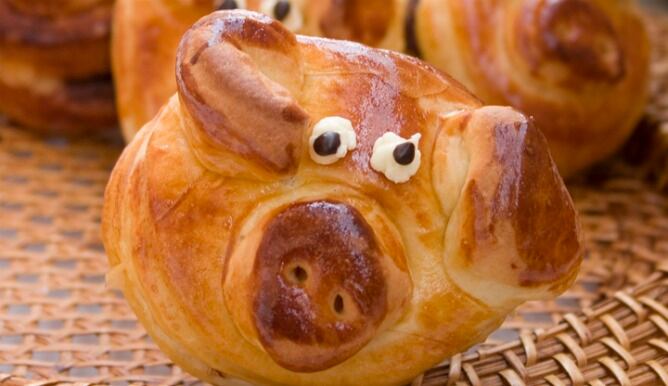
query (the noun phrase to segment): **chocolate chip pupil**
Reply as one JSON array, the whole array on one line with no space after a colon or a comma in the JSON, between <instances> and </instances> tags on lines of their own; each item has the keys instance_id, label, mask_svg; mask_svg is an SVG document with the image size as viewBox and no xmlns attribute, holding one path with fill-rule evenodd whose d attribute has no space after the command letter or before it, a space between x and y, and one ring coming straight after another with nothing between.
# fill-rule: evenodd
<instances>
[{"instance_id":1,"label":"chocolate chip pupil","mask_svg":"<svg viewBox=\"0 0 668 386\"><path fill-rule=\"evenodd\" d=\"M314 150L318 155L322 156L326 156L331 155L336 153L338 149L341 144L340 136L338 133L329 131L331 132L326 132L317 137L313 145Z\"/></svg>"},{"instance_id":2,"label":"chocolate chip pupil","mask_svg":"<svg viewBox=\"0 0 668 386\"><path fill-rule=\"evenodd\" d=\"M290 2L286 0L282 0L277 2L274 7L274 15L277 20L281 21L285 19L289 13L291 7Z\"/></svg>"},{"instance_id":3,"label":"chocolate chip pupil","mask_svg":"<svg viewBox=\"0 0 668 386\"><path fill-rule=\"evenodd\" d=\"M401 165L408 165L412 163L415 157L415 145L409 141L405 143L401 144L396 147L393 152L393 156L396 162Z\"/></svg>"},{"instance_id":4,"label":"chocolate chip pupil","mask_svg":"<svg viewBox=\"0 0 668 386\"><path fill-rule=\"evenodd\" d=\"M220 6L219 5L218 10L228 10L237 9L238 7L237 2L234 0L224 0Z\"/></svg>"}]
</instances>

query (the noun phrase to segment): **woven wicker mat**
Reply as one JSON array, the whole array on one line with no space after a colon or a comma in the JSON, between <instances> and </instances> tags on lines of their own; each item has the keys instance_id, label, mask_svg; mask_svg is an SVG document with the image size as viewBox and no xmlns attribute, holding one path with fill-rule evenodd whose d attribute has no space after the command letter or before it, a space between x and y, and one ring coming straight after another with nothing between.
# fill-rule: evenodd
<instances>
[{"instance_id":1,"label":"woven wicker mat","mask_svg":"<svg viewBox=\"0 0 668 386\"><path fill-rule=\"evenodd\" d=\"M98 235L103 191L109 173L122 148L119 138L102 138L85 140L43 139L0 124L0 386L65 382L125 384L134 383L190 384L197 382L169 361L150 340L119 293L105 288L106 258ZM601 385L606 384L639 385L668 384L668 204L668 199L638 177L638 170L619 161L610 161L569 187L581 213L587 244L587 255L577 284L557 301L528 303L510 317L501 329L491 336L488 342L415 380L414 385L491 384ZM656 62L654 96L650 112L668 122L666 49ZM656 36L666 36L668 20L654 27Z\"/></svg>"}]
</instances>

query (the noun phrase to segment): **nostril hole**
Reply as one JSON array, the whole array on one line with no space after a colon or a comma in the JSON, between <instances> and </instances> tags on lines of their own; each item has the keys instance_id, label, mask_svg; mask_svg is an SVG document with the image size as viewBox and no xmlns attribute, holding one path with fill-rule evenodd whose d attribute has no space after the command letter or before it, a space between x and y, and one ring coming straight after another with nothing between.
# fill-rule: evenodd
<instances>
[{"instance_id":1,"label":"nostril hole","mask_svg":"<svg viewBox=\"0 0 668 386\"><path fill-rule=\"evenodd\" d=\"M300 266L298 266L293 269L292 273L294 278L298 283L302 283L306 281L308 278L308 274L306 270Z\"/></svg>"},{"instance_id":2,"label":"nostril hole","mask_svg":"<svg viewBox=\"0 0 668 386\"><path fill-rule=\"evenodd\" d=\"M344 303L343 299L341 295L337 294L334 300L333 308L336 313L339 314L343 313L344 309Z\"/></svg>"}]
</instances>

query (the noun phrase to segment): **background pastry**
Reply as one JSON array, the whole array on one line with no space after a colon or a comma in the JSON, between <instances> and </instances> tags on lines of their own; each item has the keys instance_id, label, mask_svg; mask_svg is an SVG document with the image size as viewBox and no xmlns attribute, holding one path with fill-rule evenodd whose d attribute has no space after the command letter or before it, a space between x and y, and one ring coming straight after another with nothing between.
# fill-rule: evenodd
<instances>
[{"instance_id":1,"label":"background pastry","mask_svg":"<svg viewBox=\"0 0 668 386\"><path fill-rule=\"evenodd\" d=\"M257 13L230 11L208 15L189 30L179 48L176 67L178 93L127 147L114 170L105 195L103 237L112 267L107 280L121 289L151 335L174 361L204 380L218 384L401 385L439 361L483 339L499 325L509 311L525 300L554 297L574 281L580 261L579 229L573 205L549 155L544 137L526 117L509 108L487 107L445 75L409 57L348 42L296 36L279 23ZM389 158L386 153L388 144L396 144ZM398 177L391 170L406 168Z\"/></svg>"},{"instance_id":2,"label":"background pastry","mask_svg":"<svg viewBox=\"0 0 668 386\"><path fill-rule=\"evenodd\" d=\"M112 0L69 0L63 1L41 0L0 0L0 113L21 124L38 130L62 133L79 133L99 128L113 127L116 120L113 91L110 74L109 42L112 7Z\"/></svg>"},{"instance_id":3,"label":"background pastry","mask_svg":"<svg viewBox=\"0 0 668 386\"><path fill-rule=\"evenodd\" d=\"M487 103L511 105L532 116L548 139L552 154L563 175L567 176L608 156L620 147L632 132L643 112L647 102L649 74L649 45L643 21L633 1L583 0L512 0L458 1L420 0L416 10L415 29L418 51L425 60L448 72L467 86Z\"/></svg>"},{"instance_id":4,"label":"background pastry","mask_svg":"<svg viewBox=\"0 0 668 386\"><path fill-rule=\"evenodd\" d=\"M371 46L406 52L419 57L452 75L487 103L513 106L533 117L548 139L552 153L563 175L567 176L611 154L626 140L640 117L646 102L649 60L649 47L642 21L632 1L584 0L487 0L479 1L457 0L290 0L291 27L302 34L358 41ZM216 5L208 0L187 7L191 12L165 12L174 1L145 0L140 10L134 0L120 0L117 23L119 32L115 50L118 74L137 77L137 81L119 80L119 102L129 106L120 110L127 139L152 117L175 88L168 70L173 66L173 53L178 38L189 24L210 11ZM165 47L158 56L147 44L135 42L157 31L133 20L150 17L159 18ZM249 1L235 2L236 6L265 11L274 18L276 1ZM149 66L156 74L150 76L157 81L145 82ZM133 96L139 90L148 91L151 95Z\"/></svg>"}]
</instances>

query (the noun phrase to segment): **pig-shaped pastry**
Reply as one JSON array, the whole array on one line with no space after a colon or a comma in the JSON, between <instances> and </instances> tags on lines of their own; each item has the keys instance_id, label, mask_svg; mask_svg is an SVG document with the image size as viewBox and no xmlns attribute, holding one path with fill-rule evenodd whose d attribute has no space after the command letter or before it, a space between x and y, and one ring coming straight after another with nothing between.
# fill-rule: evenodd
<instances>
[{"instance_id":1,"label":"pig-shaped pastry","mask_svg":"<svg viewBox=\"0 0 668 386\"><path fill-rule=\"evenodd\" d=\"M218 385L401 385L440 361L485 339L515 307L527 300L553 298L573 283L582 255L576 212L547 149L546 140L528 118L508 107L486 107L450 77L410 57L349 42L295 35L278 22L262 14L236 10L216 12L200 20L185 34L178 51L176 69L178 92L129 145L116 166L106 192L102 233L110 259L109 283L122 289L133 309L156 342L177 364L204 380Z\"/></svg>"}]
</instances>

